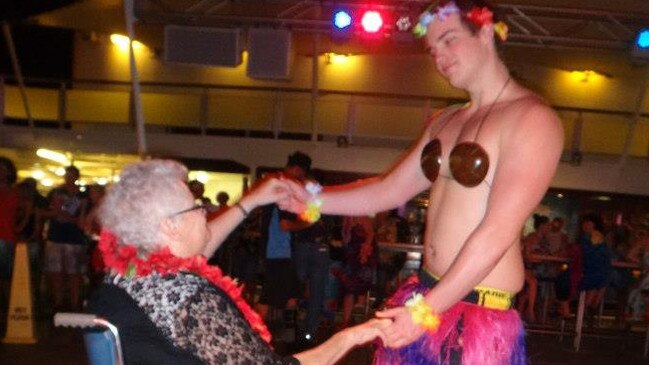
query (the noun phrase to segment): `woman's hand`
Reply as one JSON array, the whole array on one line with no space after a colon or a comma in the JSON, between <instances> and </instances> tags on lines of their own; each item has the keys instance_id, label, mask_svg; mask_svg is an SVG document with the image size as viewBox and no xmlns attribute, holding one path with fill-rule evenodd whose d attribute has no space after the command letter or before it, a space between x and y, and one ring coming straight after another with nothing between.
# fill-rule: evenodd
<instances>
[{"instance_id":1,"label":"woman's hand","mask_svg":"<svg viewBox=\"0 0 649 365\"><path fill-rule=\"evenodd\" d=\"M270 177L262 180L253 186L253 187L244 198L247 201L244 203L246 209L251 210L258 206L260 206L272 203L277 203L281 205L282 203L290 198L290 191L285 181L274 177Z\"/></svg>"},{"instance_id":2,"label":"woman's hand","mask_svg":"<svg viewBox=\"0 0 649 365\"><path fill-rule=\"evenodd\" d=\"M311 195L307 192L303 184L294 180L282 176L281 181L285 183L289 191L288 199L278 202L280 209L294 213L299 214L306 210L307 202L311 199Z\"/></svg>"},{"instance_id":3,"label":"woman's hand","mask_svg":"<svg viewBox=\"0 0 649 365\"><path fill-rule=\"evenodd\" d=\"M376 312L376 316L381 319L391 319L392 324L388 328L383 330L386 334L384 341L385 346L393 348L397 348L408 345L417 340L426 330L421 326L413 322L410 311L407 307L398 307Z\"/></svg>"},{"instance_id":4,"label":"woman's hand","mask_svg":"<svg viewBox=\"0 0 649 365\"><path fill-rule=\"evenodd\" d=\"M352 346L362 345L379 337L386 344L386 333L383 331L392 324L392 321L388 319L378 319L371 319L359 325L345 329L342 333L350 339Z\"/></svg>"}]
</instances>

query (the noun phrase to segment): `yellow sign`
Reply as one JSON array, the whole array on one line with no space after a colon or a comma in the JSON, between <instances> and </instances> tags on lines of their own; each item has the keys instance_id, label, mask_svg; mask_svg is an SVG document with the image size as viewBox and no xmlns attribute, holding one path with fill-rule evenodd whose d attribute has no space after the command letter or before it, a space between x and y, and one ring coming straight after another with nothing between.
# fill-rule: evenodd
<instances>
[{"instance_id":1,"label":"yellow sign","mask_svg":"<svg viewBox=\"0 0 649 365\"><path fill-rule=\"evenodd\" d=\"M4 343L23 344L31 344L37 342L35 337L31 290L31 283L27 247L26 243L18 243L16 246L11 284L9 308L7 318L7 327L6 334L3 340Z\"/></svg>"}]
</instances>

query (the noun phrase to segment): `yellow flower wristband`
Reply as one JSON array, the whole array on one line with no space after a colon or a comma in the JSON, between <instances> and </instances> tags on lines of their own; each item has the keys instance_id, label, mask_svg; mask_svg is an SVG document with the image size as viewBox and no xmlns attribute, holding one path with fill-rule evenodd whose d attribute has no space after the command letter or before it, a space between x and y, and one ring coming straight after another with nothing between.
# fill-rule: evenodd
<instances>
[{"instance_id":1,"label":"yellow flower wristband","mask_svg":"<svg viewBox=\"0 0 649 365\"><path fill-rule=\"evenodd\" d=\"M313 223L319 220L321 215L322 200L317 197L322 190L322 186L316 183L312 182L308 182L305 187L305 190L311 195L311 199L306 203L306 208L299 216L302 220L306 222Z\"/></svg>"},{"instance_id":2,"label":"yellow flower wristband","mask_svg":"<svg viewBox=\"0 0 649 365\"><path fill-rule=\"evenodd\" d=\"M406 301L405 305L410 312L413 323L417 324L423 327L427 330L433 333L436 332L440 324L440 319L438 315L434 313L433 309L424 301L424 296L420 293L414 294L412 298Z\"/></svg>"}]
</instances>

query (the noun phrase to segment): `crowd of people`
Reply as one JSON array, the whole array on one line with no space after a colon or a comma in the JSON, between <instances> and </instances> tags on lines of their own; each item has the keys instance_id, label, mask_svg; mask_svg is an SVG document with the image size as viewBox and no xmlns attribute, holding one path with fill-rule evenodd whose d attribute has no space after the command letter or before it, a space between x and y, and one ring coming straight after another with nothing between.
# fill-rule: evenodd
<instances>
[{"instance_id":1,"label":"crowd of people","mask_svg":"<svg viewBox=\"0 0 649 365\"><path fill-rule=\"evenodd\" d=\"M546 291L545 295L552 296L542 300L554 300L556 307L556 314L562 318L570 318L575 310L571 308L580 292L585 292L585 309L587 318L591 319L597 314L607 296L614 305L614 316L618 325L629 319L649 319L649 293L647 283L647 265L644 261L645 255L649 250L647 236L640 232L636 232L627 224L609 219L603 219L602 214L588 212L580 216L577 231L572 239L564 229L565 222L563 217L555 217L551 220L546 216L538 214L533 215L534 230L522 239L522 247L526 270L524 290L518 295L518 309L529 324L537 322L539 282L551 283L554 287L554 292Z\"/></svg>"}]
</instances>

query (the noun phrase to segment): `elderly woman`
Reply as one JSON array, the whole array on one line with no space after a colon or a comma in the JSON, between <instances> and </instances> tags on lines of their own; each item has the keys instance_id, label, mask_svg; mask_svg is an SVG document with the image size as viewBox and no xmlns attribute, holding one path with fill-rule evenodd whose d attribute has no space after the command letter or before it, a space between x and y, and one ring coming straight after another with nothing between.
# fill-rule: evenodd
<instances>
[{"instance_id":1,"label":"elderly woman","mask_svg":"<svg viewBox=\"0 0 649 365\"><path fill-rule=\"evenodd\" d=\"M205 257L211 256L232 229L244 219L253 208L273 202L283 206L289 197L283 181L272 178L261 183L219 217L207 223L203 206L196 205L186 184L187 170L177 162L165 160L151 160L126 166L119 181L109 190L99 211L99 218L104 228L99 245L109 274L90 300L88 310L116 324L120 331L126 363L149 364L329 364L335 362L351 348L381 336L385 321L374 320L338 333L320 346L292 357L282 357L274 353L269 345L270 334L264 324L241 297L241 289L217 267L207 265Z\"/></svg>"}]
</instances>

